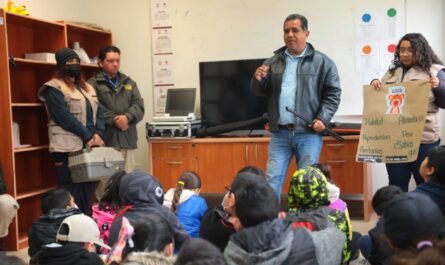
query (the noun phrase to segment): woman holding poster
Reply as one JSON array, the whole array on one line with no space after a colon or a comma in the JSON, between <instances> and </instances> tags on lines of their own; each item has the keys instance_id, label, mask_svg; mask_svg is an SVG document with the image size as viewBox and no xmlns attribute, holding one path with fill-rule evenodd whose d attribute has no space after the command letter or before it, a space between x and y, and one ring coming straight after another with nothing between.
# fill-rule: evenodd
<instances>
[{"instance_id":1,"label":"woman holding poster","mask_svg":"<svg viewBox=\"0 0 445 265\"><path fill-rule=\"evenodd\" d=\"M402 82L417 80L428 80L431 84L431 90L429 94L428 105L428 109L425 120L425 125L422 134L417 160L411 162L391 164L387 163L386 167L389 178L389 184L399 186L403 191L408 191L408 185L412 174L417 184L421 184L423 180L419 173L419 167L429 150L439 145L440 139L439 108L445 108L445 73L443 64L434 52L425 38L419 33L409 33L402 37L397 46L393 61L388 71L383 77L381 81L377 79L372 80L371 83L376 89L380 89L381 85Z\"/></svg>"}]
</instances>

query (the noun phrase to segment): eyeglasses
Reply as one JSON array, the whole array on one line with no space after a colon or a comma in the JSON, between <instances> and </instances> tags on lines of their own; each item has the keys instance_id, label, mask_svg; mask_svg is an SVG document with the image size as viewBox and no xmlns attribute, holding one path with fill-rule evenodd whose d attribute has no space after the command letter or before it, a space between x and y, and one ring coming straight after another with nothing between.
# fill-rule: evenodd
<instances>
[{"instance_id":1,"label":"eyeglasses","mask_svg":"<svg viewBox=\"0 0 445 265\"><path fill-rule=\"evenodd\" d=\"M413 51L410 49L399 49L399 54L406 54L404 53L409 54L413 54Z\"/></svg>"},{"instance_id":2,"label":"eyeglasses","mask_svg":"<svg viewBox=\"0 0 445 265\"><path fill-rule=\"evenodd\" d=\"M225 189L225 193L233 193L233 192L230 187L226 186L223 188Z\"/></svg>"}]
</instances>

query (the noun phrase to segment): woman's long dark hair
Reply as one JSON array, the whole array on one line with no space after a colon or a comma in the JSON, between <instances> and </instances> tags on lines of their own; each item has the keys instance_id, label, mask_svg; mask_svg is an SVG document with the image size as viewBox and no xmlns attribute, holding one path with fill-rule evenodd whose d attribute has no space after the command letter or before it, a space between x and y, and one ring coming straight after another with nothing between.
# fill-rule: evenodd
<instances>
[{"instance_id":1,"label":"woman's long dark hair","mask_svg":"<svg viewBox=\"0 0 445 265\"><path fill-rule=\"evenodd\" d=\"M176 215L178 210L180 197L182 193L183 189L187 189L191 190L194 189L201 188L201 180L198 174L192 171L185 171L180 177L178 181L176 186L175 191L172 202L171 209Z\"/></svg>"},{"instance_id":2,"label":"woman's long dark hair","mask_svg":"<svg viewBox=\"0 0 445 265\"><path fill-rule=\"evenodd\" d=\"M81 76L73 81L73 77L69 76L67 73L66 68L66 64L65 64L58 69L54 76L54 78L61 80L68 85L68 87L72 90L74 90L75 89L77 85L83 90L87 92L89 92L88 86L87 86L85 81Z\"/></svg>"},{"instance_id":3,"label":"woman's long dark hair","mask_svg":"<svg viewBox=\"0 0 445 265\"><path fill-rule=\"evenodd\" d=\"M116 173L112 176L110 178L107 182L104 195L101 199L99 205L99 209L103 211L108 210L116 212L123 206L123 203L119 195L119 185L122 178L127 173L123 170Z\"/></svg>"},{"instance_id":4,"label":"woman's long dark hair","mask_svg":"<svg viewBox=\"0 0 445 265\"><path fill-rule=\"evenodd\" d=\"M399 67L405 67L400 60L400 46L402 41L409 41L411 45L412 50L413 62L413 66L415 66L426 73L430 73L430 68L432 64L443 64L442 62L434 52L428 42L422 34L418 33L408 33L401 38L397 46L397 50L394 54L394 58L390 67L390 73L394 74L395 69Z\"/></svg>"}]
</instances>

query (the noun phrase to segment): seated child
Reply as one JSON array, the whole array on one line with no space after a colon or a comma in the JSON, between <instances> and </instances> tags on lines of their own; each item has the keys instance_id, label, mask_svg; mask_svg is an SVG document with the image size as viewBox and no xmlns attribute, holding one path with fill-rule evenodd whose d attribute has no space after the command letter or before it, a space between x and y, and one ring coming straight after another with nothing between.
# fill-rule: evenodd
<instances>
[{"instance_id":1,"label":"seated child","mask_svg":"<svg viewBox=\"0 0 445 265\"><path fill-rule=\"evenodd\" d=\"M329 207L335 209L339 210L347 215L348 221L349 219L349 213L347 208L347 204L341 199L340 198L340 188L336 186L332 179L329 168L329 164L325 164L317 163L318 164L313 164L312 167L318 168L323 174L326 178L328 182L329 195L329 199L330 203Z\"/></svg>"},{"instance_id":2,"label":"seated child","mask_svg":"<svg viewBox=\"0 0 445 265\"><path fill-rule=\"evenodd\" d=\"M318 163L311 166L319 169L324 175L328 181L329 197L330 204L329 207L333 209L336 209L340 211L345 214L346 218L349 228L350 233L348 237L351 242L351 248L350 246L351 256L351 261L359 257L360 252L358 248L358 240L361 236L360 233L352 230L351 219L350 221L349 213L346 202L343 201L340 197L340 188L336 186L331 176L329 166L328 164L322 164Z\"/></svg>"},{"instance_id":3,"label":"seated child","mask_svg":"<svg viewBox=\"0 0 445 265\"><path fill-rule=\"evenodd\" d=\"M28 232L28 240L29 244L28 255L32 258L41 248L44 245L52 243L56 241L56 235L61 223L65 218L75 214L81 214L80 210L75 207L74 199L73 198L68 190L61 188L57 188L44 193L41 199L41 208L43 215L37 220L33 222Z\"/></svg>"},{"instance_id":4,"label":"seated child","mask_svg":"<svg viewBox=\"0 0 445 265\"><path fill-rule=\"evenodd\" d=\"M406 250L396 253L391 260L391 265L432 265L445 264L445 240L442 240L436 243L427 241L420 245L415 248L410 248Z\"/></svg>"},{"instance_id":5,"label":"seated child","mask_svg":"<svg viewBox=\"0 0 445 265\"><path fill-rule=\"evenodd\" d=\"M158 264L173 265L175 261L173 254L174 245L173 244L174 233L168 222L160 215L151 213L143 216L134 224L134 232L131 238L133 246L129 246L127 242L123 255L124 265L133 265Z\"/></svg>"},{"instance_id":6,"label":"seated child","mask_svg":"<svg viewBox=\"0 0 445 265\"><path fill-rule=\"evenodd\" d=\"M250 173L263 177L265 180L266 178L266 176L263 170L258 167L254 166L246 166L242 168L236 173L239 174L245 172Z\"/></svg>"},{"instance_id":7,"label":"seated child","mask_svg":"<svg viewBox=\"0 0 445 265\"><path fill-rule=\"evenodd\" d=\"M424 194L430 197L438 206L441 210L445 216L445 146L439 146L430 150L420 166L419 171L421 176L425 182L418 185L414 191L415 192Z\"/></svg>"},{"instance_id":8,"label":"seated child","mask_svg":"<svg viewBox=\"0 0 445 265\"><path fill-rule=\"evenodd\" d=\"M223 255L218 248L206 240L199 238L191 239L186 242L178 253L177 258L175 265L189 265L194 264L207 265L226 265L226 263Z\"/></svg>"},{"instance_id":9,"label":"seated child","mask_svg":"<svg viewBox=\"0 0 445 265\"><path fill-rule=\"evenodd\" d=\"M56 243L52 243L44 246L41 249L32 259L32 264L46 265L55 264L97 265L103 265L102 259L95 253L96 249L96 246L111 249L100 240L100 234L96 224L92 218L83 214L77 214L67 217L61 224L56 236Z\"/></svg>"},{"instance_id":10,"label":"seated child","mask_svg":"<svg viewBox=\"0 0 445 265\"><path fill-rule=\"evenodd\" d=\"M123 217L127 218L131 225L133 225L143 216L150 213L158 214L165 218L169 223L173 230L175 246L179 248L190 237L180 224L179 224L177 216L168 209L162 205L164 198L164 192L160 183L157 179L145 172L141 171L135 171L125 174L121 179L119 185L119 195L125 205L116 215L110 230L109 241L109 245L114 246L114 243L118 241L119 232L122 226Z\"/></svg>"},{"instance_id":11,"label":"seated child","mask_svg":"<svg viewBox=\"0 0 445 265\"><path fill-rule=\"evenodd\" d=\"M275 193L268 183L264 181L239 182L239 178L232 183L231 190L236 199L233 223L237 232L231 236L224 253L228 265L269 264L279 265L284 264L300 264L331 265L340 263L342 254L342 247L345 241L345 235L335 227L326 228L321 231L311 232L307 229L299 227L294 228L291 221L287 218L277 218L280 209L278 199Z\"/></svg>"},{"instance_id":12,"label":"seated child","mask_svg":"<svg viewBox=\"0 0 445 265\"><path fill-rule=\"evenodd\" d=\"M326 178L318 168L312 167L306 167L296 171L292 177L289 189L288 198L288 204L290 213L289 216L293 214L296 220L302 221L303 226L313 231L321 231L333 225L345 234L346 240L343 247L342 264L348 264L351 258L351 238L350 225L344 213L336 209L330 208L328 182ZM299 225L298 221L295 225Z\"/></svg>"},{"instance_id":13,"label":"seated child","mask_svg":"<svg viewBox=\"0 0 445 265\"><path fill-rule=\"evenodd\" d=\"M368 235L364 235L360 238L358 243L362 254L371 264L382 264L386 261L392 256L393 252L390 247L384 234L383 229L383 220L382 216L389 202L403 193L403 191L397 186L393 185L389 185L381 188L375 193L372 199L372 206L377 215L380 217L375 227L368 231Z\"/></svg>"},{"instance_id":14,"label":"seated child","mask_svg":"<svg viewBox=\"0 0 445 265\"><path fill-rule=\"evenodd\" d=\"M120 171L110 177L106 184L105 192L99 203L93 204L92 209L92 217L97 224L100 232L100 236L104 243L108 245L109 237L109 231L116 214L123 206L122 200L120 199L119 192L119 183L121 179L126 173L125 171ZM106 253L106 250L102 250L103 253Z\"/></svg>"},{"instance_id":15,"label":"seated child","mask_svg":"<svg viewBox=\"0 0 445 265\"><path fill-rule=\"evenodd\" d=\"M207 204L205 199L199 195L201 186L201 179L195 172L187 171L182 174L179 179L175 188L169 189L165 195L163 205L166 207L171 209L178 217L178 221L191 237L195 238L199 237L199 229L202 218L207 209Z\"/></svg>"},{"instance_id":16,"label":"seated child","mask_svg":"<svg viewBox=\"0 0 445 265\"><path fill-rule=\"evenodd\" d=\"M384 220L383 224L384 232L392 249L395 253L389 264L394 264L393 260L398 256L401 251L410 251L414 253L422 252L434 246L438 245L439 241L444 239L445 235L445 218L442 214L438 206L426 195L412 192L402 194L390 202L388 204L383 215ZM444 264L442 263L433 263L431 258L431 261L420 264Z\"/></svg>"},{"instance_id":17,"label":"seated child","mask_svg":"<svg viewBox=\"0 0 445 265\"><path fill-rule=\"evenodd\" d=\"M234 214L236 201L235 195L229 187L225 187L225 192L223 198L222 203L213 208L208 210L204 215L201 222L200 233L200 237L207 240L219 248L222 253L227 245L232 234L236 233L232 220ZM234 178L231 186L235 183L241 183L245 184L251 182L266 182L264 176L256 174L251 171L240 171Z\"/></svg>"}]
</instances>

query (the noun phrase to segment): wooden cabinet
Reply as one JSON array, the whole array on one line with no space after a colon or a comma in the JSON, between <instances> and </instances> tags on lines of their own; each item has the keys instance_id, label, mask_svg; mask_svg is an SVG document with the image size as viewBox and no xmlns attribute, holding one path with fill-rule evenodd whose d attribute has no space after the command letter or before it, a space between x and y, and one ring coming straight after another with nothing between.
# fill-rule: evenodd
<instances>
[{"instance_id":1,"label":"wooden cabinet","mask_svg":"<svg viewBox=\"0 0 445 265\"><path fill-rule=\"evenodd\" d=\"M175 143L165 143L153 145L152 151L152 164L155 165L152 172L154 176L165 176L159 179L165 190L176 186L176 182L181 173L185 171L197 171L197 161L195 153L195 148L194 144L186 143Z\"/></svg>"},{"instance_id":2,"label":"wooden cabinet","mask_svg":"<svg viewBox=\"0 0 445 265\"><path fill-rule=\"evenodd\" d=\"M223 193L224 186L230 185L237 172L243 167L249 165L258 167L265 171L266 167L269 138L208 138L184 140L175 139L149 140L149 152L151 152L151 163L153 175L161 181L165 189L175 186L176 180L184 170L194 170L201 176L203 184L202 193ZM324 137L324 143L320 157L320 162L329 164L334 181L340 187L342 196L348 199L359 201L365 220L369 220L372 210L370 205L371 195L370 167L366 164L354 162L358 143L358 136L346 136L345 142L338 142L329 137ZM282 193L287 194L291 177L297 168L294 157L290 164Z\"/></svg>"},{"instance_id":3,"label":"wooden cabinet","mask_svg":"<svg viewBox=\"0 0 445 265\"><path fill-rule=\"evenodd\" d=\"M158 177L166 190L176 185L176 181L183 171L190 170L197 172L204 180L211 179L211 181L203 181L202 191L208 193L219 193L223 192L224 186L230 184L233 178L242 167L249 165L260 166L264 171L267 159L267 142L227 141L214 142L203 138L200 142L176 141L157 141L151 145L152 171L154 176Z\"/></svg>"},{"instance_id":4,"label":"wooden cabinet","mask_svg":"<svg viewBox=\"0 0 445 265\"><path fill-rule=\"evenodd\" d=\"M55 63L25 59L25 53L52 53L61 48L70 46L76 41L92 56L97 54L99 47L111 43L112 37L110 32L91 29L75 25L58 22L53 22L6 12L0 8L0 71L0 110L2 114L0 118L0 137L2 141L0 148L0 157L8 192L18 200L20 207L17 216L9 228L9 235L5 241L7 250L16 250L27 246L27 234L30 224L40 216L40 195L56 186L55 171L50 160L48 149L47 118L45 107L37 97L37 92L41 85L52 77L57 68ZM95 64L87 65L83 64L83 75L86 79L99 69ZM15 146L13 142L13 122L19 126L21 146Z\"/></svg>"},{"instance_id":5,"label":"wooden cabinet","mask_svg":"<svg viewBox=\"0 0 445 265\"><path fill-rule=\"evenodd\" d=\"M202 178L211 178L213 181L203 181L203 192L214 193L222 193L225 185L230 185L234 177L240 169L248 165L257 166L265 170L265 168L267 157L267 142L233 142L220 141L216 142L204 142L196 143L195 145L198 163L197 171Z\"/></svg>"},{"instance_id":6,"label":"wooden cabinet","mask_svg":"<svg viewBox=\"0 0 445 265\"><path fill-rule=\"evenodd\" d=\"M348 202L348 205L352 205L357 202L361 205L359 210L366 221L370 219L372 212L371 202L372 198L372 191L370 164L356 162L355 157L359 141L358 136L350 136L343 142L339 142L329 137L325 137L320 159L320 163L328 163L334 183L339 187L342 198Z\"/></svg>"},{"instance_id":7,"label":"wooden cabinet","mask_svg":"<svg viewBox=\"0 0 445 265\"><path fill-rule=\"evenodd\" d=\"M341 194L362 194L364 191L363 182L364 180L361 174L354 176L354 172L363 172L363 164L355 162L355 156L357 148L358 140L351 140L344 142L340 142L333 140L325 140L320 157L320 162L328 164L334 181L341 189Z\"/></svg>"}]
</instances>

